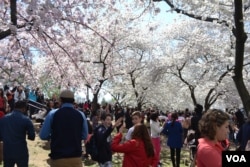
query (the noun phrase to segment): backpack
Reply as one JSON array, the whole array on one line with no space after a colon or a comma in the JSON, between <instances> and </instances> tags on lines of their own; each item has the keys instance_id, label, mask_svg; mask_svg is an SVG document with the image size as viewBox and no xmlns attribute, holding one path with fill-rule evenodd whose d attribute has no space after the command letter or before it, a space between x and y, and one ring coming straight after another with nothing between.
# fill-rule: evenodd
<instances>
[{"instance_id":1,"label":"backpack","mask_svg":"<svg viewBox=\"0 0 250 167\"><path fill-rule=\"evenodd\" d=\"M90 138L89 142L86 144L86 150L88 154L90 154L92 160L94 161L98 161L98 155L97 140L97 135L98 127L96 127L91 137Z\"/></svg>"}]
</instances>

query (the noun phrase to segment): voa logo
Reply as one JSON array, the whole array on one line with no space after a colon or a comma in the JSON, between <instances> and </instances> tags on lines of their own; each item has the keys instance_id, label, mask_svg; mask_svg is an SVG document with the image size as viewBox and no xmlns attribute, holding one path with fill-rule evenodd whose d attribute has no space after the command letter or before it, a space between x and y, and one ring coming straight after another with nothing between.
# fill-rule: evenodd
<instances>
[{"instance_id":1,"label":"voa logo","mask_svg":"<svg viewBox=\"0 0 250 167\"><path fill-rule=\"evenodd\" d=\"M247 162L245 156L243 155L226 155L227 162L232 162L230 161L235 162Z\"/></svg>"}]
</instances>

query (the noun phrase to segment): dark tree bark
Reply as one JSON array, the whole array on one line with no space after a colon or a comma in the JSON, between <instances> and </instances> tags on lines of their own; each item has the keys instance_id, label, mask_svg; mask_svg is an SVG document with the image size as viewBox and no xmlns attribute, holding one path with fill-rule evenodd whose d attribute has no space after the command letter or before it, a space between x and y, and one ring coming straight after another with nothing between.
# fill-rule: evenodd
<instances>
[{"instance_id":1,"label":"dark tree bark","mask_svg":"<svg viewBox=\"0 0 250 167\"><path fill-rule=\"evenodd\" d=\"M235 22L235 28L233 32L236 38L235 60L235 67L233 79L234 81L240 97L247 114L247 116L250 110L250 96L248 91L244 83L242 72L243 68L244 59L244 55L245 43L247 39L247 36L244 30L243 14L243 5L242 0L234 0L235 10L234 18Z\"/></svg>"},{"instance_id":2,"label":"dark tree bark","mask_svg":"<svg viewBox=\"0 0 250 167\"><path fill-rule=\"evenodd\" d=\"M105 81L106 80L99 80L99 86L100 87L98 88L97 87L94 94L93 92L93 97L91 105L92 111L96 112L99 108L98 100L98 96L100 91L100 89Z\"/></svg>"},{"instance_id":3,"label":"dark tree bark","mask_svg":"<svg viewBox=\"0 0 250 167\"><path fill-rule=\"evenodd\" d=\"M10 9L11 19L11 23L16 26L17 26L17 15L16 17L17 11L16 0L11 0L10 3ZM8 30L2 31L0 31L0 40L5 38L9 36L10 34L11 36L11 31L9 28Z\"/></svg>"},{"instance_id":4,"label":"dark tree bark","mask_svg":"<svg viewBox=\"0 0 250 167\"><path fill-rule=\"evenodd\" d=\"M16 17L17 11L16 0L11 0L10 2L10 6L11 12L10 10L11 14L11 21L13 25L17 25L17 15Z\"/></svg>"}]
</instances>

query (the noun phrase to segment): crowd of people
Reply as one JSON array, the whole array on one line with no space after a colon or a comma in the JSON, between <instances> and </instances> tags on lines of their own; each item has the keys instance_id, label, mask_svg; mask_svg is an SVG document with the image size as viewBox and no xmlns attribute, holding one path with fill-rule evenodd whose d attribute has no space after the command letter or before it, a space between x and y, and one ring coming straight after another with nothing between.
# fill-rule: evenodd
<instances>
[{"instance_id":1,"label":"crowd of people","mask_svg":"<svg viewBox=\"0 0 250 167\"><path fill-rule=\"evenodd\" d=\"M46 101L45 100L44 95L40 89L38 88L26 88L20 85L18 86L8 87L10 86L6 85L2 88L0 88L0 111L1 115L5 114L13 110L14 108L15 103L18 101L26 101L28 100L39 103L40 104L45 104L48 102ZM29 112L30 116L36 112L37 110L37 108L31 106L29 109Z\"/></svg>"},{"instance_id":2,"label":"crowd of people","mask_svg":"<svg viewBox=\"0 0 250 167\"><path fill-rule=\"evenodd\" d=\"M190 148L193 158L193 165L199 167L222 167L222 151L229 150L230 144L237 146L237 150L245 150L248 142L250 143L250 119L245 118L242 110L233 111L213 109L204 112L202 105L197 104L192 112L187 109L183 111L171 111L163 112L152 108L141 111L136 108L107 104L100 106L97 111L92 111L90 100L82 104L76 104L74 100L74 93L69 90L63 90L57 98L56 94L49 99L44 99L42 92L39 88L31 89L26 93L21 86L10 90L7 86L0 90L0 141L2 141L0 161L3 162L5 167L14 167L14 163L21 167L28 167L28 149L26 139L26 134L29 140L35 140L35 130L31 120L34 119L41 122L39 137L43 140L50 141L50 167L83 167L82 157L86 158L90 157L88 149L84 150L82 146L84 141L85 148L88 148L89 141L94 132L96 133L96 144L98 147L98 155L96 161L100 167L112 167L112 162L113 152L124 153L122 166L139 167L154 167L163 166L161 160L162 141L162 136L166 136L166 145L170 150L170 159L173 167L180 167L181 154L182 148L188 146L191 142L195 147ZM27 100L46 105L45 110L39 109L34 105L27 106ZM37 117L42 111L42 117Z\"/></svg>"}]
</instances>

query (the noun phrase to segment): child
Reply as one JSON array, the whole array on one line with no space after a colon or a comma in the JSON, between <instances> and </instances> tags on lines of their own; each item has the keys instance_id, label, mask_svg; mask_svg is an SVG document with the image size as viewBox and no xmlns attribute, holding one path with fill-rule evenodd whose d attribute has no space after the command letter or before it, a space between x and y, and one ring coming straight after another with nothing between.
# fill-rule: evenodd
<instances>
[{"instance_id":1,"label":"child","mask_svg":"<svg viewBox=\"0 0 250 167\"><path fill-rule=\"evenodd\" d=\"M141 124L142 118L141 112L140 111L137 111L133 112L131 116L132 118L132 122L134 126L133 126L130 128L129 129L125 137L125 140L130 140L131 139L131 135L134 130L135 125Z\"/></svg>"},{"instance_id":2,"label":"child","mask_svg":"<svg viewBox=\"0 0 250 167\"><path fill-rule=\"evenodd\" d=\"M102 114L101 117L101 121L102 123L95 129L97 133L96 134L96 144L98 148L98 154L96 158L98 163L100 167L111 167L112 165L112 160L111 141L111 134L114 128L120 126L123 119L122 117L117 120L113 126L112 123L112 115L110 114Z\"/></svg>"}]
</instances>

